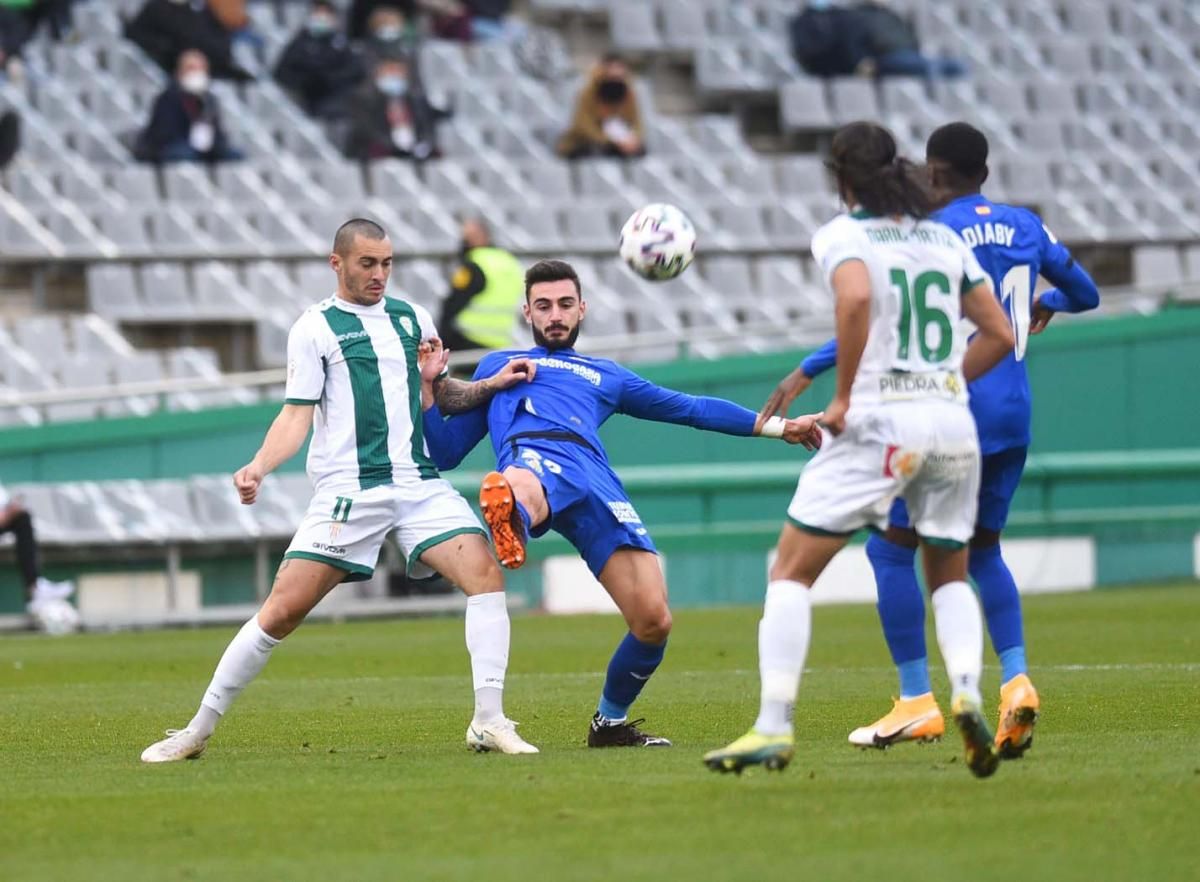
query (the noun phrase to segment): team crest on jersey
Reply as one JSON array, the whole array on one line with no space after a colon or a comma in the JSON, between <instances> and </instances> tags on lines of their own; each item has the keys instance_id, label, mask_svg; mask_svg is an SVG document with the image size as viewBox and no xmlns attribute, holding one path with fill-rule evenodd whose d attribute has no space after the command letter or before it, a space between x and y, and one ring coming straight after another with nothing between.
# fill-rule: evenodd
<instances>
[{"instance_id":1,"label":"team crest on jersey","mask_svg":"<svg viewBox=\"0 0 1200 882\"><path fill-rule=\"evenodd\" d=\"M407 316L403 315L398 318L399 324L407 335L412 336L414 332L414 328L411 319Z\"/></svg>"},{"instance_id":2,"label":"team crest on jersey","mask_svg":"<svg viewBox=\"0 0 1200 882\"><path fill-rule=\"evenodd\" d=\"M883 473L884 477L909 480L915 476L921 465L921 456L917 451L907 450L895 445L888 445L885 452Z\"/></svg>"}]
</instances>

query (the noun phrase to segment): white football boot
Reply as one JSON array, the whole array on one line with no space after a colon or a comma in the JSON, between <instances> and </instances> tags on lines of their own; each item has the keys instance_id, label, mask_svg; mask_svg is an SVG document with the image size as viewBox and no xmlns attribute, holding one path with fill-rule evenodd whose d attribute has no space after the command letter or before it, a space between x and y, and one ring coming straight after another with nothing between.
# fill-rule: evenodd
<instances>
[{"instance_id":1,"label":"white football boot","mask_svg":"<svg viewBox=\"0 0 1200 882\"><path fill-rule=\"evenodd\" d=\"M74 583L69 581L55 582L49 580L44 577L39 577L34 588L32 602L52 600L65 600L74 594L75 588Z\"/></svg>"},{"instance_id":2,"label":"white football boot","mask_svg":"<svg viewBox=\"0 0 1200 882\"><path fill-rule=\"evenodd\" d=\"M466 731L466 743L469 748L477 752L488 752L492 751L508 754L539 754L538 748L525 741L516 731L517 722L501 717L495 720L483 723L473 720Z\"/></svg>"},{"instance_id":3,"label":"white football boot","mask_svg":"<svg viewBox=\"0 0 1200 882\"><path fill-rule=\"evenodd\" d=\"M196 758L205 752L208 739L189 729L165 730L168 737L149 746L141 753L141 761L148 763L172 762Z\"/></svg>"}]
</instances>

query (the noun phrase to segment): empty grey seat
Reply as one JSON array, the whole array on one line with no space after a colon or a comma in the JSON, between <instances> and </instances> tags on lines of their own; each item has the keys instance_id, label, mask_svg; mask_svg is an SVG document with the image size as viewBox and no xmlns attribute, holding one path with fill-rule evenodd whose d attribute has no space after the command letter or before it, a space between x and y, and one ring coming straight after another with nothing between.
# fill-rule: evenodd
<instances>
[{"instance_id":1,"label":"empty grey seat","mask_svg":"<svg viewBox=\"0 0 1200 882\"><path fill-rule=\"evenodd\" d=\"M860 78L834 78L829 80L829 102L832 112L833 121L839 126L856 120L877 118L880 112L878 101L874 86L870 81Z\"/></svg>"},{"instance_id":2,"label":"empty grey seat","mask_svg":"<svg viewBox=\"0 0 1200 882\"><path fill-rule=\"evenodd\" d=\"M704 259L701 267L705 281L722 296L737 296L750 294L754 289L749 266L745 258L738 256L717 256Z\"/></svg>"},{"instance_id":3,"label":"empty grey seat","mask_svg":"<svg viewBox=\"0 0 1200 882\"><path fill-rule=\"evenodd\" d=\"M192 509L202 536L206 539L247 540L258 536L262 532L249 507L241 504L232 482L226 476L198 476L187 481Z\"/></svg>"},{"instance_id":4,"label":"empty grey seat","mask_svg":"<svg viewBox=\"0 0 1200 882\"><path fill-rule=\"evenodd\" d=\"M803 77L784 84L779 93L780 99L780 120L782 128L786 131L817 130L834 128L834 121L829 109L824 88L819 79Z\"/></svg>"},{"instance_id":5,"label":"empty grey seat","mask_svg":"<svg viewBox=\"0 0 1200 882\"><path fill-rule=\"evenodd\" d=\"M613 46L621 50L637 52L657 50L662 46L654 4L640 0L611 0L609 17L610 29L610 38Z\"/></svg>"},{"instance_id":6,"label":"empty grey seat","mask_svg":"<svg viewBox=\"0 0 1200 882\"><path fill-rule=\"evenodd\" d=\"M30 353L65 353L68 348L65 330L61 316L54 314L36 314L12 322L12 335L20 346Z\"/></svg>"},{"instance_id":7,"label":"empty grey seat","mask_svg":"<svg viewBox=\"0 0 1200 882\"><path fill-rule=\"evenodd\" d=\"M164 538L186 541L200 539L203 534L192 503L187 481L175 479L162 479L143 482L143 489L154 505L155 517L163 527Z\"/></svg>"},{"instance_id":8,"label":"empty grey seat","mask_svg":"<svg viewBox=\"0 0 1200 882\"><path fill-rule=\"evenodd\" d=\"M794 155L777 159L775 163L778 192L787 195L807 195L828 192L832 186L830 178L820 157L813 155Z\"/></svg>"},{"instance_id":9,"label":"empty grey seat","mask_svg":"<svg viewBox=\"0 0 1200 882\"><path fill-rule=\"evenodd\" d=\"M195 315L196 311L185 271L181 264L156 262L143 265L139 270L140 288L142 295L142 311L144 316L177 319L188 319Z\"/></svg>"},{"instance_id":10,"label":"empty grey seat","mask_svg":"<svg viewBox=\"0 0 1200 882\"><path fill-rule=\"evenodd\" d=\"M128 264L88 264L86 278L89 308L99 314L116 321L140 315L141 307L137 292L137 284L132 267Z\"/></svg>"}]
</instances>

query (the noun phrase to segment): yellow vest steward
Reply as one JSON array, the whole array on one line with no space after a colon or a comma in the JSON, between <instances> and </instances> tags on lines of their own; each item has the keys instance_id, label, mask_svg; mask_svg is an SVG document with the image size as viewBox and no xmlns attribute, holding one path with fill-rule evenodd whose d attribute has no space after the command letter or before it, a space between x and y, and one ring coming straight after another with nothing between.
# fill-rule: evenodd
<instances>
[{"instance_id":1,"label":"yellow vest steward","mask_svg":"<svg viewBox=\"0 0 1200 882\"><path fill-rule=\"evenodd\" d=\"M466 255L466 259L478 265L484 275L485 286L457 316L456 321L459 331L466 337L487 348L499 349L511 346L514 321L524 292L524 270L513 254L498 248L484 247L471 249Z\"/></svg>"}]
</instances>

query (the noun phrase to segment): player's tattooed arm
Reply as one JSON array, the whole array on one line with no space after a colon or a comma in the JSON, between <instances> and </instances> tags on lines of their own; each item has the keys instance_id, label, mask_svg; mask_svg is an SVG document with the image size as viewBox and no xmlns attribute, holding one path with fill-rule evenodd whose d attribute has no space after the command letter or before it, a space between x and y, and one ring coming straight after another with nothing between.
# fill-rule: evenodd
<instances>
[{"instance_id":1,"label":"player's tattooed arm","mask_svg":"<svg viewBox=\"0 0 1200 882\"><path fill-rule=\"evenodd\" d=\"M490 400L496 390L488 388L488 380L472 381L465 381L446 376L436 378L433 382L434 399L440 411L446 415L460 414L469 411Z\"/></svg>"},{"instance_id":2,"label":"player's tattooed arm","mask_svg":"<svg viewBox=\"0 0 1200 882\"><path fill-rule=\"evenodd\" d=\"M522 382L531 382L536 372L536 364L529 359L519 358L510 360L496 373L490 377L475 381L465 381L446 376L439 376L432 381L434 399L440 411L446 415L465 413L488 402L498 392Z\"/></svg>"}]
</instances>

